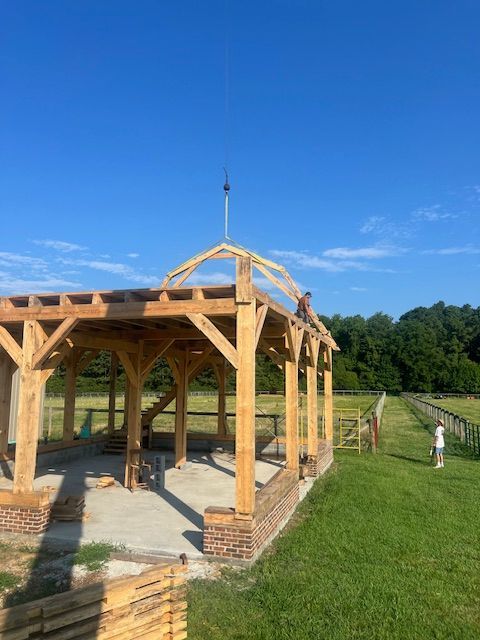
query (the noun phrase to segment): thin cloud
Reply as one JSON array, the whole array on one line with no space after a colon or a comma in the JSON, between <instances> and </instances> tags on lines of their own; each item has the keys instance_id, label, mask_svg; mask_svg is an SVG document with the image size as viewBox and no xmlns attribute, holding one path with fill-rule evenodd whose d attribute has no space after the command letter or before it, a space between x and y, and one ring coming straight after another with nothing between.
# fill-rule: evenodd
<instances>
[{"instance_id":1,"label":"thin cloud","mask_svg":"<svg viewBox=\"0 0 480 640\"><path fill-rule=\"evenodd\" d=\"M367 263L357 260L335 259L327 259L310 254L306 252L279 250L274 249L269 252L276 257L282 259L288 264L300 269L318 269L333 273L352 271L369 271L389 273L394 273L394 270L374 267Z\"/></svg>"},{"instance_id":2,"label":"thin cloud","mask_svg":"<svg viewBox=\"0 0 480 640\"><path fill-rule=\"evenodd\" d=\"M68 265L86 267L90 269L109 273L111 274L120 276L130 281L146 285L155 285L159 283L159 278L155 276L151 276L135 271L130 265L126 265L122 263L118 263L96 260L88 260L78 259L72 260L62 259L61 263Z\"/></svg>"},{"instance_id":3,"label":"thin cloud","mask_svg":"<svg viewBox=\"0 0 480 640\"><path fill-rule=\"evenodd\" d=\"M393 239L411 238L412 232L410 225L402 222L397 222L386 216L370 216L362 225L360 228L360 233L374 236L385 242L389 242Z\"/></svg>"},{"instance_id":4,"label":"thin cloud","mask_svg":"<svg viewBox=\"0 0 480 640\"><path fill-rule=\"evenodd\" d=\"M60 252L67 253L75 251L81 251L86 250L86 247L73 243L63 241L51 240L34 240L33 243L38 245L53 249Z\"/></svg>"},{"instance_id":5,"label":"thin cloud","mask_svg":"<svg viewBox=\"0 0 480 640\"><path fill-rule=\"evenodd\" d=\"M364 287L361 287L354 286L350 287L350 290L356 292L366 292L368 289Z\"/></svg>"},{"instance_id":6,"label":"thin cloud","mask_svg":"<svg viewBox=\"0 0 480 640\"><path fill-rule=\"evenodd\" d=\"M136 253L128 253L127 256L128 257L133 259L138 258L140 254Z\"/></svg>"},{"instance_id":7,"label":"thin cloud","mask_svg":"<svg viewBox=\"0 0 480 640\"><path fill-rule=\"evenodd\" d=\"M411 213L412 217L417 220L421 221L430 222L435 222L450 219L455 219L459 215L451 213L442 211L442 206L437 204L429 207L423 207L416 210Z\"/></svg>"},{"instance_id":8,"label":"thin cloud","mask_svg":"<svg viewBox=\"0 0 480 640\"><path fill-rule=\"evenodd\" d=\"M59 278L53 275L47 275L43 278L22 278L8 272L0 271L0 291L5 294L10 295L14 294L19 295L35 292L40 293L46 293L61 290L66 288L75 289L82 288L80 283Z\"/></svg>"},{"instance_id":9,"label":"thin cloud","mask_svg":"<svg viewBox=\"0 0 480 640\"><path fill-rule=\"evenodd\" d=\"M208 274L204 274L196 272L190 276L187 280L190 284L201 285L218 285L231 284L235 281L233 276L223 272L216 272Z\"/></svg>"},{"instance_id":10,"label":"thin cloud","mask_svg":"<svg viewBox=\"0 0 480 640\"><path fill-rule=\"evenodd\" d=\"M449 247L437 249L426 250L422 252L423 254L434 255L452 255L467 254L471 255L480 254L480 248L475 247L471 245L460 247Z\"/></svg>"},{"instance_id":11,"label":"thin cloud","mask_svg":"<svg viewBox=\"0 0 480 640\"><path fill-rule=\"evenodd\" d=\"M329 258L348 259L364 258L365 259L377 259L396 256L406 252L406 250L397 247L389 246L383 247L374 247L352 248L341 247L325 250L322 255Z\"/></svg>"},{"instance_id":12,"label":"thin cloud","mask_svg":"<svg viewBox=\"0 0 480 640\"><path fill-rule=\"evenodd\" d=\"M42 259L9 252L0 252L0 265L12 268L29 268L35 270L43 270L48 268L47 262Z\"/></svg>"}]
</instances>

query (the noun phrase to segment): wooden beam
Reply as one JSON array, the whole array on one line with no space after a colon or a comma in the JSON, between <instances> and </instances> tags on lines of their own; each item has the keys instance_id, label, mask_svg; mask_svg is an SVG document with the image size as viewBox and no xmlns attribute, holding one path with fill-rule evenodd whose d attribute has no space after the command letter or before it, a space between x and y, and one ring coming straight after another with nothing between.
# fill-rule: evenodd
<instances>
[{"instance_id":1,"label":"wooden beam","mask_svg":"<svg viewBox=\"0 0 480 640\"><path fill-rule=\"evenodd\" d=\"M6 453L8 449L8 439L11 402L12 378L14 371L14 363L5 351L0 350L0 453Z\"/></svg>"},{"instance_id":2,"label":"wooden beam","mask_svg":"<svg viewBox=\"0 0 480 640\"><path fill-rule=\"evenodd\" d=\"M76 369L76 376L80 375L91 363L99 354L99 350L93 350L87 352L80 356L77 362ZM81 351L83 350L78 350Z\"/></svg>"},{"instance_id":3,"label":"wooden beam","mask_svg":"<svg viewBox=\"0 0 480 640\"><path fill-rule=\"evenodd\" d=\"M317 363L315 358L313 358L313 365L311 358L306 369L307 373L306 377L307 379L307 456L318 456L318 412Z\"/></svg>"},{"instance_id":4,"label":"wooden beam","mask_svg":"<svg viewBox=\"0 0 480 640\"><path fill-rule=\"evenodd\" d=\"M200 266L201 262L193 265L189 268L181 275L180 276L173 285L173 288L177 288L181 286L186 279Z\"/></svg>"},{"instance_id":5,"label":"wooden beam","mask_svg":"<svg viewBox=\"0 0 480 640\"><path fill-rule=\"evenodd\" d=\"M285 337L286 342L285 346L287 347L289 354L289 359L295 362L297 361L296 353L297 351L297 336L296 325L291 323L288 319L285 322L285 328L286 332Z\"/></svg>"},{"instance_id":6,"label":"wooden beam","mask_svg":"<svg viewBox=\"0 0 480 640\"><path fill-rule=\"evenodd\" d=\"M118 351L117 354L120 361L125 371L126 376L133 387L138 387L137 370L130 357L130 355L123 351ZM137 358L134 354L134 362Z\"/></svg>"},{"instance_id":7,"label":"wooden beam","mask_svg":"<svg viewBox=\"0 0 480 640\"><path fill-rule=\"evenodd\" d=\"M203 252L194 256L175 269L168 273L161 286L164 287L168 286L169 282L178 275L190 268L192 266L196 266L202 262L206 260L212 256L221 252L224 248L228 248L228 245L226 243L222 243L209 250Z\"/></svg>"},{"instance_id":8,"label":"wooden beam","mask_svg":"<svg viewBox=\"0 0 480 640\"><path fill-rule=\"evenodd\" d=\"M188 318L209 340L227 359L235 368L238 368L238 355L237 350L233 346L221 332L208 318L201 314L194 314L186 313Z\"/></svg>"},{"instance_id":9,"label":"wooden beam","mask_svg":"<svg viewBox=\"0 0 480 640\"><path fill-rule=\"evenodd\" d=\"M73 317L65 319L55 330L38 351L33 358L33 369L41 368L46 359L54 352L60 343L64 341L78 323L78 319Z\"/></svg>"},{"instance_id":10,"label":"wooden beam","mask_svg":"<svg viewBox=\"0 0 480 640\"><path fill-rule=\"evenodd\" d=\"M11 359L15 362L18 367L22 366L23 357L22 353L22 349L6 328L0 325L0 346L7 352Z\"/></svg>"},{"instance_id":11,"label":"wooden beam","mask_svg":"<svg viewBox=\"0 0 480 640\"><path fill-rule=\"evenodd\" d=\"M256 322L255 345L255 349L257 349L260 338L265 321L268 310L268 305L264 304L263 305L259 305L256 311Z\"/></svg>"},{"instance_id":12,"label":"wooden beam","mask_svg":"<svg viewBox=\"0 0 480 640\"><path fill-rule=\"evenodd\" d=\"M298 362L300 357L300 353L302 349L303 344L304 328L299 326L296 330L295 341L296 341L295 350L295 358L296 362Z\"/></svg>"},{"instance_id":13,"label":"wooden beam","mask_svg":"<svg viewBox=\"0 0 480 640\"><path fill-rule=\"evenodd\" d=\"M235 437L236 469L235 473L236 483L236 495L235 510L238 517L253 517L255 505L255 353L256 331L256 305L252 296L251 283L252 272L251 265L251 258L237 259L237 279L236 283L238 308L237 317L237 343L238 361L236 391L236 433Z\"/></svg>"},{"instance_id":14,"label":"wooden beam","mask_svg":"<svg viewBox=\"0 0 480 640\"><path fill-rule=\"evenodd\" d=\"M292 291L274 275L266 268L262 265L257 263L255 266L268 280L278 288L290 299L297 304L298 302L298 298L293 291Z\"/></svg>"},{"instance_id":15,"label":"wooden beam","mask_svg":"<svg viewBox=\"0 0 480 640\"><path fill-rule=\"evenodd\" d=\"M63 419L63 440L66 442L72 442L74 439L74 424L75 414L76 392L76 369L78 360L81 354L73 348L65 359L66 374L65 375L64 408Z\"/></svg>"},{"instance_id":16,"label":"wooden beam","mask_svg":"<svg viewBox=\"0 0 480 640\"><path fill-rule=\"evenodd\" d=\"M98 330L95 335L88 333L73 331L68 338L74 346L79 348L111 351L117 351L121 350L130 353L138 353L138 342L135 342L130 339L113 339L109 337L112 332L107 332L105 337L99 335ZM128 332L131 337L132 332Z\"/></svg>"},{"instance_id":17,"label":"wooden beam","mask_svg":"<svg viewBox=\"0 0 480 640\"><path fill-rule=\"evenodd\" d=\"M227 432L226 401L226 380L227 376L226 371L226 363L223 358L219 364L214 364L213 368L217 382L218 391L217 420L217 433L224 436Z\"/></svg>"},{"instance_id":18,"label":"wooden beam","mask_svg":"<svg viewBox=\"0 0 480 640\"><path fill-rule=\"evenodd\" d=\"M112 352L110 362L109 398L108 419L108 432L110 436L114 431L115 430L116 388L118 369L118 355L114 352Z\"/></svg>"},{"instance_id":19,"label":"wooden beam","mask_svg":"<svg viewBox=\"0 0 480 640\"><path fill-rule=\"evenodd\" d=\"M56 320L68 317L74 317L80 320L94 319L109 319L114 320L148 318L158 318L184 316L188 313L199 313L210 316L225 315L236 315L236 306L234 298L217 298L219 299L154 301L120 303L120 302L96 304L76 304L60 306L42 307L22 307L0 310L0 322L6 323L40 319L45 320Z\"/></svg>"},{"instance_id":20,"label":"wooden beam","mask_svg":"<svg viewBox=\"0 0 480 640\"><path fill-rule=\"evenodd\" d=\"M33 359L34 355L42 345L42 335L36 321L25 321L23 331L23 360L20 370L20 385L18 403L18 410L14 477L13 492L19 494L32 492L35 473L38 442L38 429L42 402L41 385L41 371L33 369Z\"/></svg>"},{"instance_id":21,"label":"wooden beam","mask_svg":"<svg viewBox=\"0 0 480 640\"><path fill-rule=\"evenodd\" d=\"M298 430L298 370L296 360L287 359L285 363L285 394L286 416L285 426L286 432L286 468L290 470L299 471L299 453Z\"/></svg>"},{"instance_id":22,"label":"wooden beam","mask_svg":"<svg viewBox=\"0 0 480 640\"><path fill-rule=\"evenodd\" d=\"M52 354L44 364L40 374L41 384L45 384L50 377L54 372L57 367L61 364L64 359L72 351L72 346L67 342L61 345L56 353Z\"/></svg>"},{"instance_id":23,"label":"wooden beam","mask_svg":"<svg viewBox=\"0 0 480 640\"><path fill-rule=\"evenodd\" d=\"M173 376L175 383L178 385L180 381L181 377L180 371L176 361L174 357L167 357L166 359Z\"/></svg>"},{"instance_id":24,"label":"wooden beam","mask_svg":"<svg viewBox=\"0 0 480 640\"><path fill-rule=\"evenodd\" d=\"M328 348L323 352L324 360L324 373L323 377L324 381L324 414L325 434L325 438L331 442L333 439L333 398L332 375L332 350Z\"/></svg>"},{"instance_id":25,"label":"wooden beam","mask_svg":"<svg viewBox=\"0 0 480 640\"><path fill-rule=\"evenodd\" d=\"M131 463L132 463L132 450L141 448L141 398L142 394L141 371L141 362L143 355L143 343L140 343L138 353L132 356L132 359L123 351L123 357L127 356L131 367L131 374L128 378L127 411L127 451L125 471L125 486L129 488ZM120 351L118 355L121 361Z\"/></svg>"},{"instance_id":26,"label":"wooden beam","mask_svg":"<svg viewBox=\"0 0 480 640\"><path fill-rule=\"evenodd\" d=\"M244 256L236 258L236 278L235 299L237 303L250 303L252 299L252 261L251 257L242 257Z\"/></svg>"},{"instance_id":27,"label":"wooden beam","mask_svg":"<svg viewBox=\"0 0 480 640\"><path fill-rule=\"evenodd\" d=\"M175 467L180 468L186 463L187 457L187 440L188 398L188 353L183 353L179 363L179 379L177 385L176 405L175 414Z\"/></svg>"},{"instance_id":28,"label":"wooden beam","mask_svg":"<svg viewBox=\"0 0 480 640\"><path fill-rule=\"evenodd\" d=\"M156 345L155 350L151 353L144 357L141 367L141 375L143 384L151 371L158 359L164 355L166 351L170 348L175 341L174 339L170 339L163 341L160 345Z\"/></svg>"}]
</instances>

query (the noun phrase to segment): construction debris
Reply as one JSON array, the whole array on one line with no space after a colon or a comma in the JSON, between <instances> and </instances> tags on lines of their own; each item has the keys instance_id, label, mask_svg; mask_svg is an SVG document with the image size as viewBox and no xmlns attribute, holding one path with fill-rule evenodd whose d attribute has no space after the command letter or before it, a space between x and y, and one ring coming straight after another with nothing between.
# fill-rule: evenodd
<instances>
[{"instance_id":1,"label":"construction debris","mask_svg":"<svg viewBox=\"0 0 480 640\"><path fill-rule=\"evenodd\" d=\"M102 476L97 483L96 488L99 489L103 489L107 487L114 486L115 486L115 481L114 477L110 476Z\"/></svg>"},{"instance_id":2,"label":"construction debris","mask_svg":"<svg viewBox=\"0 0 480 640\"><path fill-rule=\"evenodd\" d=\"M84 496L69 496L65 497L57 498L53 504L51 510L51 519L59 521L82 521L85 504L85 500Z\"/></svg>"}]
</instances>

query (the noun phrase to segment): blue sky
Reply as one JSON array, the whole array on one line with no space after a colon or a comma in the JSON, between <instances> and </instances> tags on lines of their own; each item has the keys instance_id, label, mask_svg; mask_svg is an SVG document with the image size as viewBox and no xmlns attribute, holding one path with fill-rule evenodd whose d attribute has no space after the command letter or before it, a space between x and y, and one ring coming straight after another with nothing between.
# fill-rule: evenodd
<instances>
[{"instance_id":1,"label":"blue sky","mask_svg":"<svg viewBox=\"0 0 480 640\"><path fill-rule=\"evenodd\" d=\"M230 235L238 242L286 265L302 286L312 290L317 312L368 315L380 310L397 317L410 308L443 299L446 303L480 305L480 232L480 82L480 5L475 1L331 2L298 0L189 2L79 0L34 2L25 0L1 6L0 197L1 226L0 285L1 294L156 286L169 269L223 237L223 170L226 155L225 96L225 32L229 33L230 87L228 162L232 185ZM196 284L230 279L221 262L197 277Z\"/></svg>"}]
</instances>

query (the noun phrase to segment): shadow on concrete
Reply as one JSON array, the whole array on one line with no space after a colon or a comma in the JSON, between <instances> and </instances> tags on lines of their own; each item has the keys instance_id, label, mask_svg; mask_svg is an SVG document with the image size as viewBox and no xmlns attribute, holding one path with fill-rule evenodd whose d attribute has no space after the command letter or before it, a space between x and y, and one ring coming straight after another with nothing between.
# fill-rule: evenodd
<instances>
[{"instance_id":1,"label":"shadow on concrete","mask_svg":"<svg viewBox=\"0 0 480 640\"><path fill-rule=\"evenodd\" d=\"M200 531L187 530L182 533L182 536L200 552L203 553L203 524L202 526L202 530Z\"/></svg>"},{"instance_id":2,"label":"shadow on concrete","mask_svg":"<svg viewBox=\"0 0 480 640\"><path fill-rule=\"evenodd\" d=\"M165 501L187 519L195 526L202 530L203 530L203 515L197 512L167 489L162 489L154 492L159 496L162 497Z\"/></svg>"}]
</instances>

